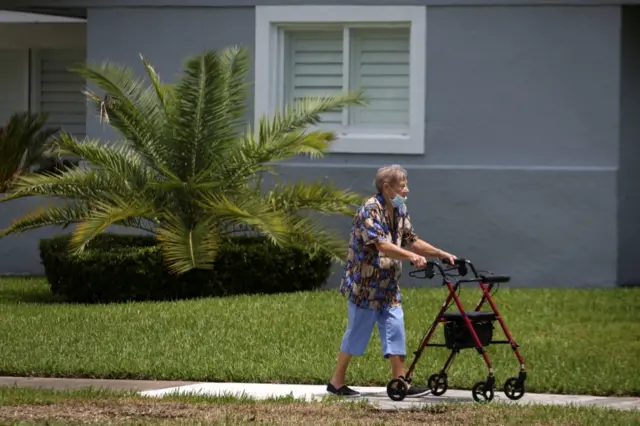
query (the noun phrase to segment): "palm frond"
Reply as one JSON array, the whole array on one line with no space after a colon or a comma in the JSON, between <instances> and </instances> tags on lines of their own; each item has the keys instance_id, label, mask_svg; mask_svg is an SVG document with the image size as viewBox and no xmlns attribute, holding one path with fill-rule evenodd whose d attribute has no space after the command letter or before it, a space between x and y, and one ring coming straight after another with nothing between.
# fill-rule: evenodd
<instances>
[{"instance_id":1,"label":"palm frond","mask_svg":"<svg viewBox=\"0 0 640 426\"><path fill-rule=\"evenodd\" d=\"M106 121L115 128L144 155L157 162L162 162L161 146L157 143L161 136L159 132L165 120L164 110L153 90L148 90L145 86L144 80L137 77L131 68L105 61L99 64L85 64L70 69L75 72L104 91L104 96L87 89L84 93L89 101L91 101L102 119Z\"/></svg>"},{"instance_id":2,"label":"palm frond","mask_svg":"<svg viewBox=\"0 0 640 426\"><path fill-rule=\"evenodd\" d=\"M249 55L246 49L236 46L231 46L221 51L220 56L221 66L224 72L223 76L225 81L224 85L225 89L224 98L228 106L227 112L232 120L231 123L232 127L237 127L241 124L240 120L244 120L247 108L247 92L251 85L247 77L250 67Z\"/></svg>"},{"instance_id":3,"label":"palm frond","mask_svg":"<svg viewBox=\"0 0 640 426\"><path fill-rule=\"evenodd\" d=\"M225 223L229 227L235 225L246 225L262 234L275 244L284 244L288 241L290 230L287 223L287 217L285 213L273 210L259 198L254 196L254 194L247 192L231 200L226 195L218 193L204 193L200 205L210 214L217 218L221 223Z\"/></svg>"},{"instance_id":4,"label":"palm frond","mask_svg":"<svg viewBox=\"0 0 640 426\"><path fill-rule=\"evenodd\" d=\"M170 103L170 98L172 91L172 86L167 84L163 84L158 73L155 70L151 63L147 60L140 54L140 58L146 71L147 75L151 81L152 85L151 89L154 90L160 105L164 110L165 115L168 115L168 110Z\"/></svg>"},{"instance_id":5,"label":"palm frond","mask_svg":"<svg viewBox=\"0 0 640 426\"><path fill-rule=\"evenodd\" d=\"M68 154L75 155L92 163L95 167L90 168L72 167L56 172L41 172L25 174L16 178L12 186L12 190L8 196L1 198L0 203L23 197L38 195L88 200L101 198L103 194L113 194L121 197L133 199L152 188L150 181L156 182L153 170L146 166L142 157L134 150L123 145L109 145L96 141L79 142L68 134L62 134L54 143L52 151L57 154Z\"/></svg>"},{"instance_id":6,"label":"palm frond","mask_svg":"<svg viewBox=\"0 0 640 426\"><path fill-rule=\"evenodd\" d=\"M364 197L358 194L349 191L336 188L332 182L325 182L317 181L312 183L300 182L293 184L276 184L274 188L267 193L265 197L266 201L274 210L278 210L290 212L306 211L313 211L330 214L334 214L353 215L356 206L362 202Z\"/></svg>"},{"instance_id":7,"label":"palm frond","mask_svg":"<svg viewBox=\"0 0 640 426\"><path fill-rule=\"evenodd\" d=\"M87 218L91 207L90 203L82 201L78 201L60 206L42 206L35 209L12 223L10 227L0 231L0 238L9 235L47 226L61 226L65 228L74 223L81 222Z\"/></svg>"},{"instance_id":8,"label":"palm frond","mask_svg":"<svg viewBox=\"0 0 640 426\"><path fill-rule=\"evenodd\" d=\"M319 158L324 156L331 143L336 139L335 133L331 132L313 131L295 131L284 135L272 144L259 146L256 159L260 162L273 162L301 155L313 158Z\"/></svg>"},{"instance_id":9,"label":"palm frond","mask_svg":"<svg viewBox=\"0 0 640 426\"><path fill-rule=\"evenodd\" d=\"M15 181L9 193L0 199L0 203L31 196L43 196L55 198L63 198L89 201L101 198L105 193L114 194L121 197L129 197L133 199L139 197L142 192L148 191L149 187L145 186L139 187L129 182L121 175L102 170L73 167L57 173L48 172L42 173L32 173L19 176Z\"/></svg>"},{"instance_id":10,"label":"palm frond","mask_svg":"<svg viewBox=\"0 0 640 426\"><path fill-rule=\"evenodd\" d=\"M149 186L150 186L159 191L186 191L195 194L199 191L221 190L223 188L228 189L229 187L225 182L217 181L190 179L186 181L183 181L178 178L166 177L166 179L159 181L149 182Z\"/></svg>"},{"instance_id":11,"label":"palm frond","mask_svg":"<svg viewBox=\"0 0 640 426\"><path fill-rule=\"evenodd\" d=\"M148 202L142 198L138 198L134 200L128 199L124 199L112 195L107 199L91 201L91 208L84 220L80 222L72 234L70 241L70 248L73 253L80 253L93 238L102 233L111 225L123 222L130 218L140 218L153 217L157 211L152 203Z\"/></svg>"},{"instance_id":12,"label":"palm frond","mask_svg":"<svg viewBox=\"0 0 640 426\"><path fill-rule=\"evenodd\" d=\"M175 88L176 106L170 123L174 126L174 137L172 141L172 151L173 164L180 164L180 177L184 180L197 175L201 170L222 157L233 143L236 131L233 127L233 122L228 110L236 107L225 97L228 71L223 68L223 64L218 53L214 51L210 51L189 60L185 66L184 75Z\"/></svg>"},{"instance_id":13,"label":"palm frond","mask_svg":"<svg viewBox=\"0 0 640 426\"><path fill-rule=\"evenodd\" d=\"M319 124L321 121L321 114L351 106L358 106L366 104L366 99L362 90L353 91L320 97L310 97L304 98L286 106L281 110L276 110L272 116L264 116L259 120L257 140L259 145L270 145L277 142L284 136L292 132L297 132Z\"/></svg>"},{"instance_id":14,"label":"palm frond","mask_svg":"<svg viewBox=\"0 0 640 426\"><path fill-rule=\"evenodd\" d=\"M96 140L88 140L80 142L72 136L65 133L60 135L54 142L52 146L52 153L60 155L75 155L96 166L132 182L142 187L147 181L153 177L153 165L149 165L144 157L136 150L125 142L113 143Z\"/></svg>"},{"instance_id":15,"label":"palm frond","mask_svg":"<svg viewBox=\"0 0 640 426\"><path fill-rule=\"evenodd\" d=\"M196 178L197 182L206 180L220 182L232 190L239 188L245 185L247 181L263 171L270 171L274 168L272 164L261 162L260 158L268 156L258 151L257 145L250 141L252 137L250 134L237 139L234 148L228 152L224 158L224 162L213 162L207 165Z\"/></svg>"},{"instance_id":16,"label":"palm frond","mask_svg":"<svg viewBox=\"0 0 640 426\"><path fill-rule=\"evenodd\" d=\"M57 128L41 128L39 131L32 133L31 142L28 147L28 149L22 165L21 172L27 170L32 166L37 164L43 159L47 158L47 152L50 150L52 138L60 133L60 129L56 127Z\"/></svg>"},{"instance_id":17,"label":"palm frond","mask_svg":"<svg viewBox=\"0 0 640 426\"><path fill-rule=\"evenodd\" d=\"M334 233L326 231L322 224L307 217L302 217L295 215L289 215L290 238L286 244L299 247L311 255L323 251L329 254L333 261L341 262L345 262L347 251L347 241L345 238L338 236Z\"/></svg>"},{"instance_id":18,"label":"palm frond","mask_svg":"<svg viewBox=\"0 0 640 426\"><path fill-rule=\"evenodd\" d=\"M237 136L242 130L242 126L246 115L247 105L246 99L250 85L247 75L250 68L249 57L246 49L235 46L220 50L219 56L223 82L223 91L218 94L218 102L226 104L226 112L228 119L226 126L232 131L233 137L228 140L223 148L211 149L206 161L202 166L196 176L197 181L211 180L226 181L225 177L229 176L229 172L235 168L233 161L228 158L234 155L238 146L242 144L242 140ZM229 147L235 148L230 150Z\"/></svg>"},{"instance_id":19,"label":"palm frond","mask_svg":"<svg viewBox=\"0 0 640 426\"><path fill-rule=\"evenodd\" d=\"M273 162L301 155L309 156L313 158L322 157L336 138L335 133L312 128L320 124L322 114L333 110L351 106L365 105L366 101L363 91L355 91L322 97L311 97L299 100L275 112L270 116L263 116L259 121L256 132L246 132L240 149L243 157L248 158L250 162L261 164Z\"/></svg>"},{"instance_id":20,"label":"palm frond","mask_svg":"<svg viewBox=\"0 0 640 426\"><path fill-rule=\"evenodd\" d=\"M157 236L168 270L176 274L181 274L193 269L211 269L217 253L219 240L211 217L204 218L190 228L178 215L168 214L162 224L157 230Z\"/></svg>"},{"instance_id":21,"label":"palm frond","mask_svg":"<svg viewBox=\"0 0 640 426\"><path fill-rule=\"evenodd\" d=\"M48 115L43 113L34 114L27 112L19 112L13 114L0 129L0 192L5 192L13 179L43 158L48 146L49 138L58 132L58 128L44 128Z\"/></svg>"},{"instance_id":22,"label":"palm frond","mask_svg":"<svg viewBox=\"0 0 640 426\"><path fill-rule=\"evenodd\" d=\"M287 211L274 210L269 204L265 203L251 191L232 201L222 196L206 198L211 214L228 228L232 226L244 226L249 230L258 231L273 244L285 247L295 246L303 248L307 252L311 254L315 252L325 250L337 261L344 261L346 253L346 241L324 230L321 224Z\"/></svg>"}]
</instances>

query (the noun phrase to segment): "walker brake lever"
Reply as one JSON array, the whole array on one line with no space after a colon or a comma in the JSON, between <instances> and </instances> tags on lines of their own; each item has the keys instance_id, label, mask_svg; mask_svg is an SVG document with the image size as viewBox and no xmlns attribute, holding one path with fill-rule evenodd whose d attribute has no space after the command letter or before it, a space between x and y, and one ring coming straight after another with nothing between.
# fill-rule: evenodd
<instances>
[{"instance_id":1,"label":"walker brake lever","mask_svg":"<svg viewBox=\"0 0 640 426\"><path fill-rule=\"evenodd\" d=\"M417 278L427 279L431 279L435 276L434 265L433 263L428 261L426 267L421 269L416 270L409 273L409 276ZM416 275L420 272L424 272L424 276L423 277L419 277ZM414 266L413 262L410 262L411 266Z\"/></svg>"}]
</instances>

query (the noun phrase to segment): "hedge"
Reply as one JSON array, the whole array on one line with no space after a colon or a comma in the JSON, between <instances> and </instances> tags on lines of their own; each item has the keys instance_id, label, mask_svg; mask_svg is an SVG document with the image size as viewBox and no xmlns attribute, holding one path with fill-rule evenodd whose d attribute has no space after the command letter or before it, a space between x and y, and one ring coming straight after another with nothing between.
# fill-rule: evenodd
<instances>
[{"instance_id":1,"label":"hedge","mask_svg":"<svg viewBox=\"0 0 640 426\"><path fill-rule=\"evenodd\" d=\"M235 237L227 240L221 245L212 270L193 270L181 275L174 275L167 270L160 250L153 236L104 233L92 240L81 255L73 255L68 252L69 235L62 235L40 241L40 256L52 293L72 302L91 303L174 300L201 297L215 297L239 294L266 294L312 290L323 286L330 273L331 259L327 252L311 256L300 249L286 249L277 247L260 237Z\"/></svg>"}]
</instances>

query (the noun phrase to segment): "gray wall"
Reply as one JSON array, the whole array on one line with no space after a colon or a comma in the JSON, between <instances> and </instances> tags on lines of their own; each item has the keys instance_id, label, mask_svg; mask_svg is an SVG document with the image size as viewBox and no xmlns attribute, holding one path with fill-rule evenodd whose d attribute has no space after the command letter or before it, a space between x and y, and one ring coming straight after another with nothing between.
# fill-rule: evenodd
<instances>
[{"instance_id":1,"label":"gray wall","mask_svg":"<svg viewBox=\"0 0 640 426\"><path fill-rule=\"evenodd\" d=\"M50 237L55 234L66 232L50 227L30 231L26 233L11 235L0 240L0 275L7 274L43 274L44 271L40 263L39 248L40 239ZM18 219L31 212L46 205L44 200L38 197L10 201L5 203L0 203L0 229L8 228L14 220Z\"/></svg>"},{"instance_id":2,"label":"gray wall","mask_svg":"<svg viewBox=\"0 0 640 426\"><path fill-rule=\"evenodd\" d=\"M81 8L143 7L236 7L262 5L296 5L301 4L334 5L346 4L363 5L392 5L471 6L547 6L568 5L581 6L635 4L640 4L640 0L308 0L304 1L298 0L0 0L0 8L37 8L45 10L63 10L70 7Z\"/></svg>"},{"instance_id":3,"label":"gray wall","mask_svg":"<svg viewBox=\"0 0 640 426\"><path fill-rule=\"evenodd\" d=\"M572 8L562 7L431 7L428 12L427 134L425 155L394 158L387 156L333 155L321 161L289 163L284 169L285 176L311 178L330 176L338 182L367 194L376 167L391 161L406 165L410 172L411 197L409 202L416 228L425 239L461 256L469 257L482 267L514 275L514 285L543 286L614 285L617 265L616 188L619 101L618 96L620 11L615 7ZM136 64L138 51L147 56L167 79L176 74L186 54L234 43L253 46L254 8L179 8L89 9L88 48L90 59L109 59ZM350 218L330 221L343 232L349 231ZM102 130L94 120L88 127L89 134L98 135ZM336 285L339 279L338 269L329 284Z\"/></svg>"},{"instance_id":4,"label":"gray wall","mask_svg":"<svg viewBox=\"0 0 640 426\"><path fill-rule=\"evenodd\" d=\"M621 86L621 132L619 156L618 189L618 248L619 252L618 267L618 279L621 284L630 285L640 285L640 269L637 264L640 256L640 194L640 125L640 7L623 7L622 22L622 55Z\"/></svg>"},{"instance_id":5,"label":"gray wall","mask_svg":"<svg viewBox=\"0 0 640 426\"><path fill-rule=\"evenodd\" d=\"M424 156L332 156L322 161L291 164L290 175L329 175L347 184L359 182L357 189L367 191L376 167L391 161L407 165L410 175L410 207L417 230L430 242L474 261L484 268L514 275L513 286L612 286L616 280L616 169L618 160L619 68L619 47L620 16L618 8L500 8L432 7L428 11L426 152Z\"/></svg>"},{"instance_id":6,"label":"gray wall","mask_svg":"<svg viewBox=\"0 0 640 426\"><path fill-rule=\"evenodd\" d=\"M181 71L187 57L200 53L207 49L217 49L236 44L247 47L252 55L255 35L255 14L253 8L196 8L174 9L136 8L121 8L117 9L88 9L87 47L88 61L99 62L105 59L130 65L139 73L145 72L139 57L140 53L153 64L163 81L174 81ZM87 124L87 132L94 137L108 137L113 134L110 129L100 124L90 113ZM251 105L247 111L248 118L254 114ZM249 75L250 80L254 78L253 69ZM118 31L113 31L114 24L118 26ZM248 101L252 105L252 98L250 94ZM145 22L145 26L141 27L140 22Z\"/></svg>"},{"instance_id":7,"label":"gray wall","mask_svg":"<svg viewBox=\"0 0 640 426\"><path fill-rule=\"evenodd\" d=\"M321 161L294 161L283 167L285 177L314 179L327 177L367 194L377 166L396 161L408 167L411 191L409 205L417 231L430 243L475 261L481 268L514 275L513 286L613 286L617 278L617 200L616 196L619 134L620 8L616 7L432 7L428 9L426 155L394 157L389 156L333 155ZM252 7L228 8L116 8L88 10L88 59L109 59L139 66L139 51L151 60L165 79L175 76L187 54L237 43L253 48L255 15ZM91 117L87 127L90 136L110 135ZM343 233L349 232L350 218L341 218L329 222ZM337 286L340 276L338 267L328 286ZM420 284L405 277L405 285Z\"/></svg>"}]
</instances>

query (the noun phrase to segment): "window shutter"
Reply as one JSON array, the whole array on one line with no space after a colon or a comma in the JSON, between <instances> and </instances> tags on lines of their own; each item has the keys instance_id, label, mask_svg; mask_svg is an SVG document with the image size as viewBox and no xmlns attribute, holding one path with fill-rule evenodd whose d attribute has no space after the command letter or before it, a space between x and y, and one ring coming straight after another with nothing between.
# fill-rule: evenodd
<instances>
[{"instance_id":1,"label":"window shutter","mask_svg":"<svg viewBox=\"0 0 640 426\"><path fill-rule=\"evenodd\" d=\"M294 101L300 98L311 96L319 96L343 91L343 53L342 30L329 30L327 31L287 31L285 42L285 72L284 77L285 92L284 96L287 103ZM342 125L342 111L333 111L322 115L323 124L334 125Z\"/></svg>"},{"instance_id":2,"label":"window shutter","mask_svg":"<svg viewBox=\"0 0 640 426\"><path fill-rule=\"evenodd\" d=\"M39 52L40 93L39 106L40 112L48 113L48 125L52 127L58 127L80 139L84 139L86 135L86 102L82 91L85 85L82 77L67 70L70 66L85 62L85 54L83 50L60 49L46 49Z\"/></svg>"},{"instance_id":3,"label":"window shutter","mask_svg":"<svg viewBox=\"0 0 640 426\"><path fill-rule=\"evenodd\" d=\"M408 28L374 28L368 29L353 28L350 33L351 39L350 72L349 79L351 88L364 88L370 102L366 108L352 108L350 112L350 125L369 128L379 127L385 129L409 128L410 32Z\"/></svg>"}]
</instances>

